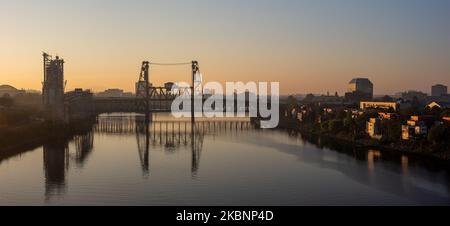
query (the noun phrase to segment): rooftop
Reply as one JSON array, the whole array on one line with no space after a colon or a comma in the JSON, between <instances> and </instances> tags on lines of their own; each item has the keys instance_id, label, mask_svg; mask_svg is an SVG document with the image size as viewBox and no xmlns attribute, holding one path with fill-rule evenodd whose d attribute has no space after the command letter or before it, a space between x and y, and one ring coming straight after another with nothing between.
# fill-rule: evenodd
<instances>
[{"instance_id":1,"label":"rooftop","mask_svg":"<svg viewBox=\"0 0 450 226\"><path fill-rule=\"evenodd\" d=\"M373 83L367 78L355 78L351 80L350 83L351 84L362 82L366 82Z\"/></svg>"}]
</instances>

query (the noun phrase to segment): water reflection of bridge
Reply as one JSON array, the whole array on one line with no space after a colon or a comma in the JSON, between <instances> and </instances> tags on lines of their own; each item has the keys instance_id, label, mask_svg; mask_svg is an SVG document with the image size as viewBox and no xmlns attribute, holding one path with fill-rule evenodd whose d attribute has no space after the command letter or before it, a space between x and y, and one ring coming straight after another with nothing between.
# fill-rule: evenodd
<instances>
[{"instance_id":1,"label":"water reflection of bridge","mask_svg":"<svg viewBox=\"0 0 450 226\"><path fill-rule=\"evenodd\" d=\"M192 155L191 162L191 173L195 178L199 169L201 155L203 148L203 140L206 135L217 136L223 133L232 134L238 134L254 128L249 120L245 119L241 119L205 120L199 119L193 124L189 121L177 120L173 121L167 120L151 120L143 115L100 115L96 124L87 128L68 139L60 137L47 142L43 146L43 164L45 179L45 197L49 199L55 196L63 195L66 191L67 187L67 175L69 170L74 166L77 168L83 168L92 153L94 149L94 134L119 135L126 135L135 136L141 165L144 175L148 175L150 163L150 148L162 147L165 152L172 153L182 149L191 150ZM0 152L0 163L15 156L14 154ZM25 151L16 153L18 155Z\"/></svg>"},{"instance_id":2,"label":"water reflection of bridge","mask_svg":"<svg viewBox=\"0 0 450 226\"><path fill-rule=\"evenodd\" d=\"M118 116L100 116L97 121L98 121L93 131L102 134L134 134L137 132L144 132L142 125L146 124L144 116L134 116L130 117ZM251 122L246 119L228 120L197 120L195 123L195 131L198 132L210 134L216 134L221 132L225 132L247 130L253 128ZM170 120L166 121L148 121L150 131L153 132L153 138L166 135L177 135L182 136L187 133L191 132L192 124L190 121L180 120L173 121ZM152 139L156 141L158 139Z\"/></svg>"},{"instance_id":3,"label":"water reflection of bridge","mask_svg":"<svg viewBox=\"0 0 450 226\"><path fill-rule=\"evenodd\" d=\"M100 116L94 130L95 133L112 135L117 134L123 135L124 134L135 135L142 168L144 175L149 174L149 152L151 147L163 147L166 152L174 152L182 148L187 148L192 150L192 166L191 171L193 176L195 176L199 168L200 157L203 146L203 139L205 135L217 135L223 132L228 132L233 131L237 132L247 130L253 128L251 123L248 119L232 120L197 120L193 125L191 121L177 120L160 120L156 121L150 120L151 116L138 115L129 117L119 116Z\"/></svg>"}]
</instances>

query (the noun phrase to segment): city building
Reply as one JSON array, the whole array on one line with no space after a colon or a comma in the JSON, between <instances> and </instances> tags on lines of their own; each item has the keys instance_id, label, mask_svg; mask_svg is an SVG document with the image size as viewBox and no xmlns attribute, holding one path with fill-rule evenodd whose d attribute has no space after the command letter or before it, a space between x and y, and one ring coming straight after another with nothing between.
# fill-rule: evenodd
<instances>
[{"instance_id":1,"label":"city building","mask_svg":"<svg viewBox=\"0 0 450 226\"><path fill-rule=\"evenodd\" d=\"M64 97L65 115L65 121L68 122L75 120L81 120L87 118L93 114L93 93L89 90L85 90L78 88L73 91L67 92Z\"/></svg>"},{"instance_id":2,"label":"city building","mask_svg":"<svg viewBox=\"0 0 450 226\"><path fill-rule=\"evenodd\" d=\"M381 120L378 118L370 118L368 122L366 124L366 131L371 138L376 139L380 139L382 138L381 129L380 130L381 124Z\"/></svg>"},{"instance_id":3,"label":"city building","mask_svg":"<svg viewBox=\"0 0 450 226\"><path fill-rule=\"evenodd\" d=\"M389 120L394 119L399 117L399 115L395 113L382 112L378 112L379 118L382 120Z\"/></svg>"},{"instance_id":4,"label":"city building","mask_svg":"<svg viewBox=\"0 0 450 226\"><path fill-rule=\"evenodd\" d=\"M383 136L382 128L382 121L385 121L394 119L398 117L397 113L380 112L379 111L378 116L379 117L374 118L370 118L366 123L366 132L372 139L376 139L380 140Z\"/></svg>"},{"instance_id":5,"label":"city building","mask_svg":"<svg viewBox=\"0 0 450 226\"><path fill-rule=\"evenodd\" d=\"M373 95L373 90L374 88L373 84L369 79L365 78L356 78L352 80L351 80L348 87L348 92L362 92L367 94L371 96L372 99Z\"/></svg>"},{"instance_id":6,"label":"city building","mask_svg":"<svg viewBox=\"0 0 450 226\"><path fill-rule=\"evenodd\" d=\"M450 117L442 117L442 122L445 123L450 124Z\"/></svg>"},{"instance_id":7,"label":"city building","mask_svg":"<svg viewBox=\"0 0 450 226\"><path fill-rule=\"evenodd\" d=\"M430 109L437 108L441 109L450 108L450 102L432 101L434 102L429 103L426 107Z\"/></svg>"},{"instance_id":8,"label":"city building","mask_svg":"<svg viewBox=\"0 0 450 226\"><path fill-rule=\"evenodd\" d=\"M434 97L438 97L442 96L447 95L448 91L448 87L444 85L441 84L437 84L437 85L432 86L432 90L431 95Z\"/></svg>"},{"instance_id":9,"label":"city building","mask_svg":"<svg viewBox=\"0 0 450 226\"><path fill-rule=\"evenodd\" d=\"M36 94L41 95L42 93L42 91L30 89L28 89L24 91L28 94Z\"/></svg>"},{"instance_id":10,"label":"city building","mask_svg":"<svg viewBox=\"0 0 450 226\"><path fill-rule=\"evenodd\" d=\"M356 78L352 80L351 80L348 86L348 91L345 95L345 97L347 101L356 103L362 100L372 100L374 95L374 86L372 82L369 79L365 78Z\"/></svg>"},{"instance_id":11,"label":"city building","mask_svg":"<svg viewBox=\"0 0 450 226\"><path fill-rule=\"evenodd\" d=\"M401 98L405 101L413 102L417 100L420 103L425 103L427 99L428 95L427 94L420 91L416 91L410 90L412 91L409 91L402 93Z\"/></svg>"},{"instance_id":12,"label":"city building","mask_svg":"<svg viewBox=\"0 0 450 226\"><path fill-rule=\"evenodd\" d=\"M355 119L363 115L364 113L365 112L359 109L345 109L344 112L348 113L346 114L351 114L351 116L354 120Z\"/></svg>"},{"instance_id":13,"label":"city building","mask_svg":"<svg viewBox=\"0 0 450 226\"><path fill-rule=\"evenodd\" d=\"M172 91L175 85L176 84L172 82L168 82L164 84L164 86L167 91Z\"/></svg>"},{"instance_id":14,"label":"city building","mask_svg":"<svg viewBox=\"0 0 450 226\"><path fill-rule=\"evenodd\" d=\"M410 120L407 121L406 125L402 125L402 139L405 140L410 140L421 139L426 138L429 129L435 122L435 117L433 116L411 116Z\"/></svg>"},{"instance_id":15,"label":"city building","mask_svg":"<svg viewBox=\"0 0 450 226\"><path fill-rule=\"evenodd\" d=\"M0 85L0 97L7 95L11 97L13 97L20 94L24 94L26 92L23 90L19 90L12 86L8 85Z\"/></svg>"},{"instance_id":16,"label":"city building","mask_svg":"<svg viewBox=\"0 0 450 226\"><path fill-rule=\"evenodd\" d=\"M444 94L440 96L430 96L427 98L426 103L437 102L448 102L449 104L450 100L450 95L448 94Z\"/></svg>"},{"instance_id":17,"label":"city building","mask_svg":"<svg viewBox=\"0 0 450 226\"><path fill-rule=\"evenodd\" d=\"M124 92L124 90L120 89L108 89L104 91L96 94L97 97L110 98L118 98L131 97L135 96L130 92Z\"/></svg>"},{"instance_id":18,"label":"city building","mask_svg":"<svg viewBox=\"0 0 450 226\"><path fill-rule=\"evenodd\" d=\"M322 96L307 95L302 101L302 102L307 103L314 103L320 105L342 105L344 102L344 98L338 96L320 95Z\"/></svg>"},{"instance_id":19,"label":"city building","mask_svg":"<svg viewBox=\"0 0 450 226\"><path fill-rule=\"evenodd\" d=\"M399 104L396 102L379 102L367 101L364 101L360 102L360 108L361 110L374 109L391 110L395 111L399 110Z\"/></svg>"}]
</instances>

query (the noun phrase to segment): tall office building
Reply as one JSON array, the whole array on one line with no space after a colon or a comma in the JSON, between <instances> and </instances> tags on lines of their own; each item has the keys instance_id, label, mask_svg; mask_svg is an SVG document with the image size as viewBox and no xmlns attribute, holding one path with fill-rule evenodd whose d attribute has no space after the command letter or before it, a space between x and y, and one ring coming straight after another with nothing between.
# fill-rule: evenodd
<instances>
[{"instance_id":1,"label":"tall office building","mask_svg":"<svg viewBox=\"0 0 450 226\"><path fill-rule=\"evenodd\" d=\"M358 102L362 100L369 100L373 99L374 91L374 86L372 82L369 79L365 78L356 78L352 80L351 80L348 86L348 91L345 96L346 96L347 101L356 102Z\"/></svg>"},{"instance_id":2,"label":"tall office building","mask_svg":"<svg viewBox=\"0 0 450 226\"><path fill-rule=\"evenodd\" d=\"M442 96L447 95L448 90L447 86L439 84L432 86L432 92L431 92L433 97L438 97Z\"/></svg>"}]
</instances>

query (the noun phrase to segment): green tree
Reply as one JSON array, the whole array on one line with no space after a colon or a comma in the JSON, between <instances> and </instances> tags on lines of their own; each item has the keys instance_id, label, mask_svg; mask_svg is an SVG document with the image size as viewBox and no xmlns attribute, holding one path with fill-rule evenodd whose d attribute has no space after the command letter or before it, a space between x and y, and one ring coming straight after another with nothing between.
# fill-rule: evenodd
<instances>
[{"instance_id":1,"label":"green tree","mask_svg":"<svg viewBox=\"0 0 450 226\"><path fill-rule=\"evenodd\" d=\"M386 95L382 97L381 100L385 102L393 102L394 100L395 99L390 96Z\"/></svg>"},{"instance_id":2,"label":"green tree","mask_svg":"<svg viewBox=\"0 0 450 226\"><path fill-rule=\"evenodd\" d=\"M439 118L442 112L442 110L441 109L437 107L431 108L431 109L427 107L428 108L426 108L424 113L427 115L432 115L438 118Z\"/></svg>"},{"instance_id":3,"label":"green tree","mask_svg":"<svg viewBox=\"0 0 450 226\"><path fill-rule=\"evenodd\" d=\"M337 110L337 114L336 118L342 120L346 119L348 115L346 111L344 110L346 109L339 109Z\"/></svg>"},{"instance_id":4,"label":"green tree","mask_svg":"<svg viewBox=\"0 0 450 226\"><path fill-rule=\"evenodd\" d=\"M336 119L334 120L330 120L328 123L328 131L334 133L338 133L343 131L344 125L343 121L341 120Z\"/></svg>"},{"instance_id":5,"label":"green tree","mask_svg":"<svg viewBox=\"0 0 450 226\"><path fill-rule=\"evenodd\" d=\"M314 100L315 96L312 94L307 94L305 98L304 99L305 102L312 102Z\"/></svg>"},{"instance_id":6,"label":"green tree","mask_svg":"<svg viewBox=\"0 0 450 226\"><path fill-rule=\"evenodd\" d=\"M429 131L428 136L428 141L433 144L435 144L435 145L445 141L446 134L446 130L448 130L445 125L435 125L437 126L433 126L431 130Z\"/></svg>"},{"instance_id":7,"label":"green tree","mask_svg":"<svg viewBox=\"0 0 450 226\"><path fill-rule=\"evenodd\" d=\"M442 110L440 117L450 117L450 109L447 108L447 109Z\"/></svg>"},{"instance_id":8,"label":"green tree","mask_svg":"<svg viewBox=\"0 0 450 226\"><path fill-rule=\"evenodd\" d=\"M321 133L326 133L330 132L329 127L330 129L329 125L329 121L325 121L320 124Z\"/></svg>"},{"instance_id":9,"label":"green tree","mask_svg":"<svg viewBox=\"0 0 450 226\"><path fill-rule=\"evenodd\" d=\"M391 120L383 120L381 124L382 132L383 136L387 142L395 142L399 140L401 136L401 124L402 126L401 120L393 119Z\"/></svg>"}]
</instances>

